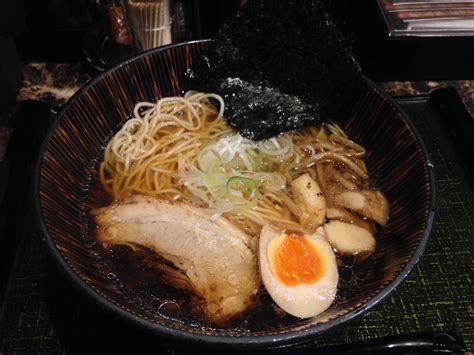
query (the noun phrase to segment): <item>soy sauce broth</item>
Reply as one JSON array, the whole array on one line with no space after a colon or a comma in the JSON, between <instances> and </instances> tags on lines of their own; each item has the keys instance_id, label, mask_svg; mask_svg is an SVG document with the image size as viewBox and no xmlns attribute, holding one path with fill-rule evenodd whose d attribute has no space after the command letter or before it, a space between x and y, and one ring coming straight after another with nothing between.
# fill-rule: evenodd
<instances>
[{"instance_id":1,"label":"soy sauce broth","mask_svg":"<svg viewBox=\"0 0 474 355\"><path fill-rule=\"evenodd\" d=\"M138 307L150 318L166 318L196 328L215 331L220 328L231 329L238 333L256 332L275 329L302 322L311 322L311 319L303 320L288 314L278 307L261 284L251 306L248 311L241 315L232 319L223 327L217 327L204 319L201 315L199 302L195 302L196 297L187 290L174 288L163 282L162 274L159 269L159 265L167 262L152 251L144 248L133 249L129 246L119 245L106 248L95 241L95 222L89 213L91 209L110 205L113 201L111 197L103 190L98 179L97 164L93 166L89 189L84 202L85 211L84 216L85 227L84 239L97 261L96 265L105 279L112 284L131 306ZM354 256L344 257L337 255L339 276L338 291L335 299L330 308L336 308L348 299L352 298L357 291L358 286L372 265L372 256L359 263Z\"/></svg>"}]
</instances>

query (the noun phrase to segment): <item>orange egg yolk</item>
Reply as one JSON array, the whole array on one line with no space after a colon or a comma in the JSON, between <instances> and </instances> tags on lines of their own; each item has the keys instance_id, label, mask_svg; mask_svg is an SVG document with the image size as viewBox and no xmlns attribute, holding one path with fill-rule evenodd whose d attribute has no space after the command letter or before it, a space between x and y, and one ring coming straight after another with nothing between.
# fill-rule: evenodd
<instances>
[{"instance_id":1,"label":"orange egg yolk","mask_svg":"<svg viewBox=\"0 0 474 355\"><path fill-rule=\"evenodd\" d=\"M316 244L305 236L292 233L279 238L280 242L274 253L272 262L273 266L272 270L285 285L290 286L296 286L302 284L311 284L317 281L324 275L325 269L320 253Z\"/></svg>"}]
</instances>

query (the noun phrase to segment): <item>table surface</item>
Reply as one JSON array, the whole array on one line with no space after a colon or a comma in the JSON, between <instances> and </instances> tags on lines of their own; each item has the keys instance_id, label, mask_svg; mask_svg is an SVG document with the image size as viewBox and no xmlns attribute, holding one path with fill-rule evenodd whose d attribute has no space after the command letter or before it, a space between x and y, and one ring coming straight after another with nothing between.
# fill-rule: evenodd
<instances>
[{"instance_id":1,"label":"table surface","mask_svg":"<svg viewBox=\"0 0 474 355\"><path fill-rule=\"evenodd\" d=\"M388 335L419 331L451 331L461 335L469 349L473 349L474 338L473 279L474 201L473 188L456 162L456 155L452 143L441 125L435 126L425 118L419 119L428 113L410 101L404 100L402 105L414 121L423 138L435 167L437 182L437 215L434 229L423 257L408 278L391 297L363 318L336 332L314 341L313 345L331 345L381 337ZM55 298L45 294L44 290L50 288L54 266L50 265L40 237L35 233L36 243L27 244L25 253L34 252L35 257L21 263L22 269L16 274L16 288L33 290L28 294L18 294L12 303L16 311L9 314L21 314L21 318L12 316L8 319L9 329L0 329L0 348L9 353L31 350L59 353L69 353L67 344L60 340L67 339L68 330L59 328L69 324L73 332L79 332L70 321L59 326L52 315L59 306L52 304ZM24 71L32 77L25 77L25 84L20 93L19 99L39 99L54 105L60 105L90 78L78 64L54 65L35 63L26 67ZM457 82L387 83L381 85L392 94L415 94L449 84L457 88L469 109L473 110L473 96L474 80ZM69 310L70 319L81 317L73 312L81 310L78 303ZM71 290L73 297L79 297L82 303L82 311L87 310L87 303ZM2 143L2 134L0 129L0 147ZM103 338L103 346L109 341ZM64 282L61 278L53 282ZM33 346L27 349L26 344Z\"/></svg>"}]
</instances>

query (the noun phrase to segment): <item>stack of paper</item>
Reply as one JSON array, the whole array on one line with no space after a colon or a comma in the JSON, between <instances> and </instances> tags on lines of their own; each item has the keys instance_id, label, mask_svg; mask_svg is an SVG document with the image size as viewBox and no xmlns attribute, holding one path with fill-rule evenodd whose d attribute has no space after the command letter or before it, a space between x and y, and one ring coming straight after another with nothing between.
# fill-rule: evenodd
<instances>
[{"instance_id":1,"label":"stack of paper","mask_svg":"<svg viewBox=\"0 0 474 355\"><path fill-rule=\"evenodd\" d=\"M463 35L474 36L474 0L378 0L379 7L383 14L389 28L391 36L409 35L424 36L454 36Z\"/></svg>"}]
</instances>

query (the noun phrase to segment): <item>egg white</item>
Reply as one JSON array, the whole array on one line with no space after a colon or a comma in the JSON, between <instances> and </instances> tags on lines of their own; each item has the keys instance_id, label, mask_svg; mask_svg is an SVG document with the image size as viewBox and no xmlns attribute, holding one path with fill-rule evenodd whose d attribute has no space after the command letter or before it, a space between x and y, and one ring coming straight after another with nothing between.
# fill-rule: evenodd
<instances>
[{"instance_id":1,"label":"egg white","mask_svg":"<svg viewBox=\"0 0 474 355\"><path fill-rule=\"evenodd\" d=\"M335 297L339 278L336 260L334 253L331 247L324 238L324 229L319 227L313 235L307 235L308 238L316 243L325 268L325 273L321 278L312 284L302 284L295 286L288 286L284 284L272 273L267 253L270 241L285 234L284 231L279 231L266 224L262 229L259 241L259 262L262 279L266 289L276 304L286 312L297 317L304 318L316 316L326 310L332 303Z\"/></svg>"}]
</instances>

